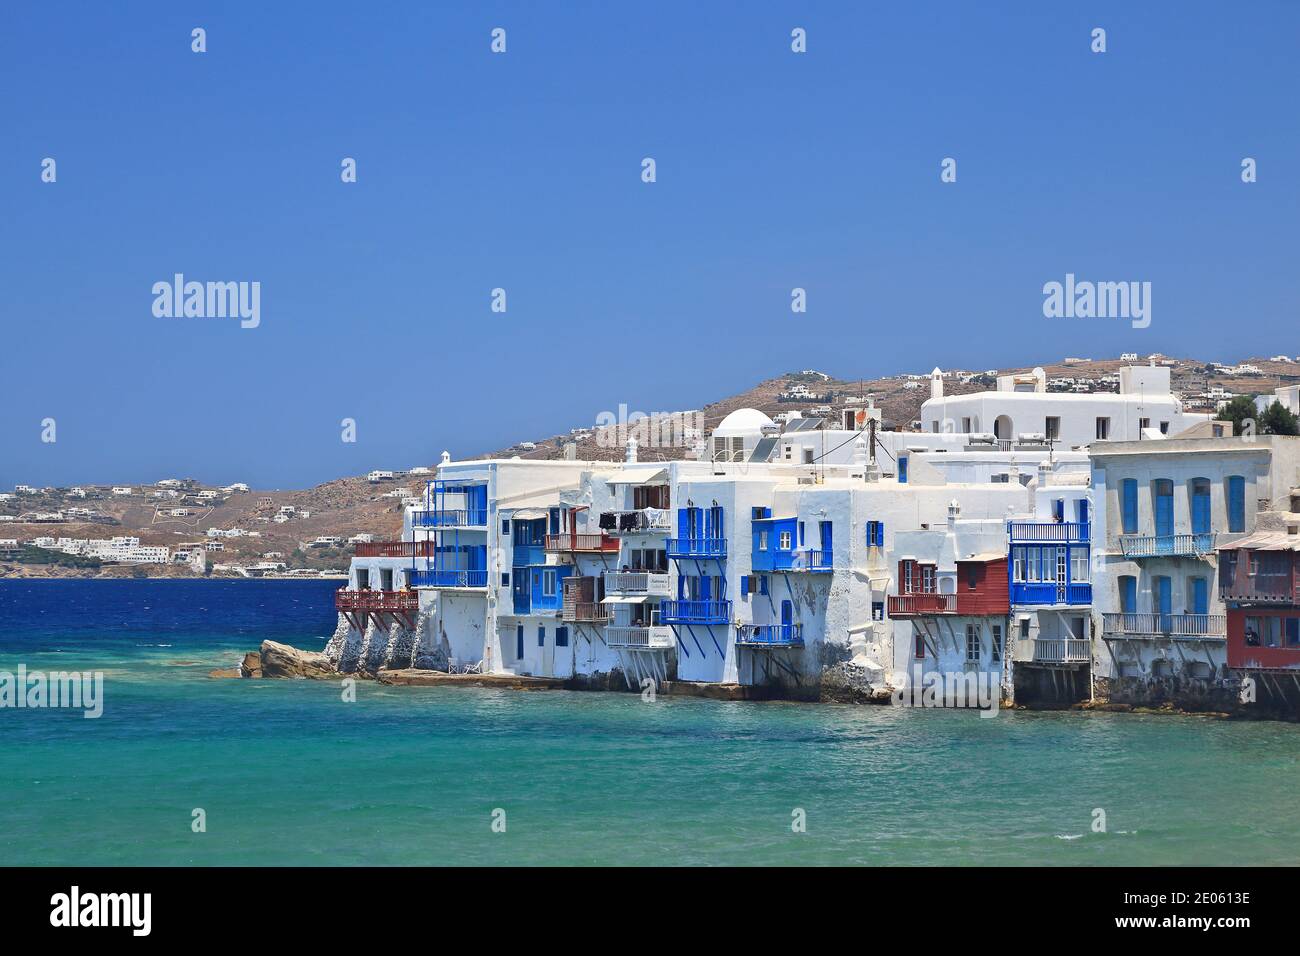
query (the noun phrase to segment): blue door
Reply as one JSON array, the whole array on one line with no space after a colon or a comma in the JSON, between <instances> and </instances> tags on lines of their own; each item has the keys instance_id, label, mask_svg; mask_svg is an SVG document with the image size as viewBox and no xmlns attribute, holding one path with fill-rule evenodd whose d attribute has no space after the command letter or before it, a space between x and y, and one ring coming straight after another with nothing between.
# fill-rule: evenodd
<instances>
[{"instance_id":1,"label":"blue door","mask_svg":"<svg viewBox=\"0 0 1300 956\"><path fill-rule=\"evenodd\" d=\"M1155 482L1154 489L1155 499L1154 504L1156 531L1156 537L1168 537L1174 534L1172 481L1163 479Z\"/></svg>"},{"instance_id":2,"label":"blue door","mask_svg":"<svg viewBox=\"0 0 1300 956\"><path fill-rule=\"evenodd\" d=\"M820 548L822 552L822 566L830 565L831 557L833 550L833 523L829 521L822 521L819 526L820 534Z\"/></svg>"},{"instance_id":3,"label":"blue door","mask_svg":"<svg viewBox=\"0 0 1300 956\"><path fill-rule=\"evenodd\" d=\"M1203 479L1195 479L1192 484L1192 505L1191 510L1192 530L1193 534L1208 534L1211 529L1211 504L1210 483Z\"/></svg>"},{"instance_id":4,"label":"blue door","mask_svg":"<svg viewBox=\"0 0 1300 956\"><path fill-rule=\"evenodd\" d=\"M904 455L897 458L898 483L907 483L908 479L908 459Z\"/></svg>"},{"instance_id":5,"label":"blue door","mask_svg":"<svg viewBox=\"0 0 1300 956\"><path fill-rule=\"evenodd\" d=\"M1202 577L1192 578L1192 613L1199 615L1208 614L1208 580Z\"/></svg>"},{"instance_id":6,"label":"blue door","mask_svg":"<svg viewBox=\"0 0 1300 956\"><path fill-rule=\"evenodd\" d=\"M1130 575L1120 577L1121 591L1121 611L1131 614L1137 612L1137 577Z\"/></svg>"},{"instance_id":7,"label":"blue door","mask_svg":"<svg viewBox=\"0 0 1300 956\"><path fill-rule=\"evenodd\" d=\"M793 613L792 602L789 600L783 600L781 606L781 635L783 639L791 639L793 635Z\"/></svg>"},{"instance_id":8,"label":"blue door","mask_svg":"<svg viewBox=\"0 0 1300 956\"><path fill-rule=\"evenodd\" d=\"M524 657L524 625L518 625L516 639L516 660L522 661Z\"/></svg>"}]
</instances>

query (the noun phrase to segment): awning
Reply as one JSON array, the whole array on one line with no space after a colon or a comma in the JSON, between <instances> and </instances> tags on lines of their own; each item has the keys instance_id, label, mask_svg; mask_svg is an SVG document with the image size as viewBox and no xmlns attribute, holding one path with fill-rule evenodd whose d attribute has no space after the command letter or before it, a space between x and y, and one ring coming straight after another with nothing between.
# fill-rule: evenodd
<instances>
[{"instance_id":1,"label":"awning","mask_svg":"<svg viewBox=\"0 0 1300 956\"><path fill-rule=\"evenodd\" d=\"M601 602L603 604L632 604L643 603L652 599L650 595L646 594L642 595L628 596L621 595L605 597Z\"/></svg>"},{"instance_id":2,"label":"awning","mask_svg":"<svg viewBox=\"0 0 1300 956\"><path fill-rule=\"evenodd\" d=\"M528 508L521 508L513 511L509 518L520 520L535 520L549 517L547 509Z\"/></svg>"},{"instance_id":3,"label":"awning","mask_svg":"<svg viewBox=\"0 0 1300 956\"><path fill-rule=\"evenodd\" d=\"M610 484L643 484L666 479L667 470L659 465L639 468L626 468L606 480Z\"/></svg>"}]
</instances>

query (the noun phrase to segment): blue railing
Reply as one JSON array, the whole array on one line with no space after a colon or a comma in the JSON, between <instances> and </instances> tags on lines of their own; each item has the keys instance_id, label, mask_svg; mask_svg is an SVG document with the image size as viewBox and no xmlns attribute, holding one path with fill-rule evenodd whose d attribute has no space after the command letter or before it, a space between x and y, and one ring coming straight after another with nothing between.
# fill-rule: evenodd
<instances>
[{"instance_id":1,"label":"blue railing","mask_svg":"<svg viewBox=\"0 0 1300 956\"><path fill-rule=\"evenodd\" d=\"M779 625L745 625L737 631L736 645L781 646L803 646L802 624L781 624Z\"/></svg>"},{"instance_id":2,"label":"blue railing","mask_svg":"<svg viewBox=\"0 0 1300 956\"><path fill-rule=\"evenodd\" d=\"M1010 539L1011 543L1085 543L1089 542L1090 525L1086 523L1068 522L1031 522L1013 521L1008 523Z\"/></svg>"},{"instance_id":3,"label":"blue railing","mask_svg":"<svg viewBox=\"0 0 1300 956\"><path fill-rule=\"evenodd\" d=\"M1016 582L1011 584L1010 598L1013 605L1060 605L1083 606L1092 604L1092 583L1072 583L1060 585L1054 582L1040 582L1030 583Z\"/></svg>"},{"instance_id":4,"label":"blue railing","mask_svg":"<svg viewBox=\"0 0 1300 956\"><path fill-rule=\"evenodd\" d=\"M768 551L755 551L752 556L752 570L758 572L783 571L828 572L833 570L833 552L828 549L809 549L786 551L769 549Z\"/></svg>"},{"instance_id":5,"label":"blue railing","mask_svg":"<svg viewBox=\"0 0 1300 956\"><path fill-rule=\"evenodd\" d=\"M411 583L416 587L451 588L487 588L487 570L467 570L427 569L414 571L411 575Z\"/></svg>"},{"instance_id":6,"label":"blue railing","mask_svg":"<svg viewBox=\"0 0 1300 956\"><path fill-rule=\"evenodd\" d=\"M725 557L727 553L727 538L709 538L695 537L693 538L671 538L667 540L667 554L669 558L688 558L699 557L714 558Z\"/></svg>"},{"instance_id":7,"label":"blue railing","mask_svg":"<svg viewBox=\"0 0 1300 956\"><path fill-rule=\"evenodd\" d=\"M1121 548L1126 558L1193 556L1200 557L1215 553L1216 532L1203 532L1153 536L1124 535L1120 537Z\"/></svg>"},{"instance_id":8,"label":"blue railing","mask_svg":"<svg viewBox=\"0 0 1300 956\"><path fill-rule=\"evenodd\" d=\"M729 623L731 619L731 601L673 600L660 602L660 622L667 624L695 624L708 625Z\"/></svg>"},{"instance_id":9,"label":"blue railing","mask_svg":"<svg viewBox=\"0 0 1300 956\"><path fill-rule=\"evenodd\" d=\"M417 510L412 513L412 525L420 527L482 527L487 525L487 509L453 509L451 510Z\"/></svg>"}]
</instances>

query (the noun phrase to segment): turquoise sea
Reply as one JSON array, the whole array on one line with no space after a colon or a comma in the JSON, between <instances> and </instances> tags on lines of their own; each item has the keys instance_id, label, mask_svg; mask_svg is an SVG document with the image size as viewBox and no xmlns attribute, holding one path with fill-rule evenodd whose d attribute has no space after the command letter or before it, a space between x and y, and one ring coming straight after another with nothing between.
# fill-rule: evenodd
<instances>
[{"instance_id":1,"label":"turquoise sea","mask_svg":"<svg viewBox=\"0 0 1300 956\"><path fill-rule=\"evenodd\" d=\"M546 864L1005 864L1009 865L1292 864L1300 857L1300 815L1294 811L1300 776L1300 726L1158 716L1004 712L990 720L965 712L660 698L651 704L632 694L393 688L360 681L352 704L332 682L213 679L206 675L270 638L318 650L333 629L332 582L0 580L0 670L103 670L105 714L91 721L75 711L0 709L0 865ZM1091 832L1094 807L1106 811L1107 833ZM206 811L206 833L191 832L193 809ZM796 809L806 815L806 833L791 830ZM491 828L496 809L505 810L505 833Z\"/></svg>"}]
</instances>

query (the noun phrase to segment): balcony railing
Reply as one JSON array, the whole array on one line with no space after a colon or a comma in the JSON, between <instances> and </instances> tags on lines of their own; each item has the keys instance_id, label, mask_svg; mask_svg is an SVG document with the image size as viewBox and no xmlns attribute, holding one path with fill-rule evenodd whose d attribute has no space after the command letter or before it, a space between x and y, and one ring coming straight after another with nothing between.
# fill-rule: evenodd
<instances>
[{"instance_id":1,"label":"balcony railing","mask_svg":"<svg viewBox=\"0 0 1300 956\"><path fill-rule=\"evenodd\" d=\"M642 571L625 571L615 572L611 571L604 574L605 588L606 593L633 596L642 595L667 597L670 593L670 578L668 574Z\"/></svg>"},{"instance_id":2,"label":"balcony railing","mask_svg":"<svg viewBox=\"0 0 1300 956\"><path fill-rule=\"evenodd\" d=\"M1016 605L1039 605L1050 606L1055 605L1086 606L1092 603L1092 583L1078 583L1060 584L1053 582L1013 582L1010 590L1011 604Z\"/></svg>"},{"instance_id":3,"label":"balcony railing","mask_svg":"<svg viewBox=\"0 0 1300 956\"><path fill-rule=\"evenodd\" d=\"M419 607L419 598L416 592L410 591L349 590L342 589L336 592L336 609L340 611L417 611Z\"/></svg>"},{"instance_id":4,"label":"balcony railing","mask_svg":"<svg viewBox=\"0 0 1300 956\"><path fill-rule=\"evenodd\" d=\"M606 630L605 639L608 646L613 647L659 649L673 647L674 640L671 629L665 626L609 626Z\"/></svg>"},{"instance_id":5,"label":"balcony railing","mask_svg":"<svg viewBox=\"0 0 1300 956\"><path fill-rule=\"evenodd\" d=\"M1089 542L1090 525L1085 523L1069 522L1014 522L1009 522L1010 543L1085 543Z\"/></svg>"},{"instance_id":6,"label":"balcony railing","mask_svg":"<svg viewBox=\"0 0 1300 956\"><path fill-rule=\"evenodd\" d=\"M662 623L711 625L729 623L731 619L731 601L669 600L660 602L660 619Z\"/></svg>"},{"instance_id":7,"label":"balcony railing","mask_svg":"<svg viewBox=\"0 0 1300 956\"><path fill-rule=\"evenodd\" d=\"M712 538L694 537L692 538L671 538L667 540L667 554L669 558L722 558L727 556L727 538Z\"/></svg>"},{"instance_id":8,"label":"balcony railing","mask_svg":"<svg viewBox=\"0 0 1300 956\"><path fill-rule=\"evenodd\" d=\"M671 514L668 510L654 509L642 509L630 511L615 511L601 513L601 525L607 534L633 534L667 532L671 530Z\"/></svg>"},{"instance_id":9,"label":"balcony railing","mask_svg":"<svg viewBox=\"0 0 1300 956\"><path fill-rule=\"evenodd\" d=\"M476 528L485 527L487 523L487 509L452 509L450 510L417 510L412 512L411 518L413 526L444 528Z\"/></svg>"},{"instance_id":10,"label":"balcony railing","mask_svg":"<svg viewBox=\"0 0 1300 956\"><path fill-rule=\"evenodd\" d=\"M1033 640L1033 661L1040 663L1087 663L1090 659L1089 640L1080 639L1038 639Z\"/></svg>"},{"instance_id":11,"label":"balcony railing","mask_svg":"<svg viewBox=\"0 0 1300 956\"><path fill-rule=\"evenodd\" d=\"M745 625L738 629L735 643L740 646L755 646L786 647L803 646L802 625L794 622L794 624L760 625Z\"/></svg>"},{"instance_id":12,"label":"balcony railing","mask_svg":"<svg viewBox=\"0 0 1300 956\"><path fill-rule=\"evenodd\" d=\"M566 602L561 607L560 618L564 622L579 623L606 624L611 618L609 606L596 602Z\"/></svg>"},{"instance_id":13,"label":"balcony railing","mask_svg":"<svg viewBox=\"0 0 1300 956\"><path fill-rule=\"evenodd\" d=\"M547 534L544 540L544 549L548 552L571 552L616 553L621 549L618 539L607 534L595 534L570 532L559 534Z\"/></svg>"},{"instance_id":14,"label":"balcony railing","mask_svg":"<svg viewBox=\"0 0 1300 956\"><path fill-rule=\"evenodd\" d=\"M1121 612L1103 614L1103 637L1112 638L1134 637L1139 638L1153 638L1158 637L1204 639L1224 639L1226 635L1226 614L1185 614L1131 613Z\"/></svg>"},{"instance_id":15,"label":"balcony railing","mask_svg":"<svg viewBox=\"0 0 1300 956\"><path fill-rule=\"evenodd\" d=\"M912 593L914 594L888 595L888 613L890 617L901 617L936 614L957 614L957 594L923 593Z\"/></svg>"},{"instance_id":16,"label":"balcony railing","mask_svg":"<svg viewBox=\"0 0 1300 956\"><path fill-rule=\"evenodd\" d=\"M356 544L354 553L356 557L396 557L400 558L423 557L433 557L435 553L435 543L431 541L390 541L386 542L369 542Z\"/></svg>"},{"instance_id":17,"label":"balcony railing","mask_svg":"<svg viewBox=\"0 0 1300 956\"><path fill-rule=\"evenodd\" d=\"M414 571L411 576L413 586L435 588L487 588L487 570L465 570L427 569Z\"/></svg>"},{"instance_id":18,"label":"balcony railing","mask_svg":"<svg viewBox=\"0 0 1300 956\"><path fill-rule=\"evenodd\" d=\"M1119 540L1125 558L1172 557L1204 557L1215 552L1217 534L1213 532L1191 533L1160 536L1144 536L1122 535Z\"/></svg>"}]
</instances>

